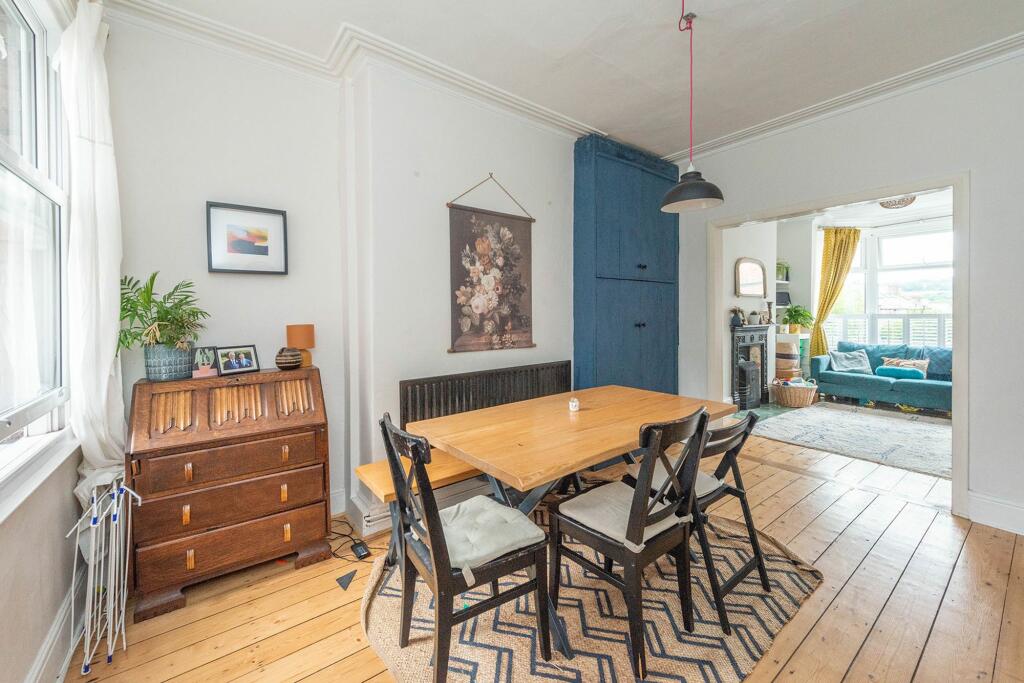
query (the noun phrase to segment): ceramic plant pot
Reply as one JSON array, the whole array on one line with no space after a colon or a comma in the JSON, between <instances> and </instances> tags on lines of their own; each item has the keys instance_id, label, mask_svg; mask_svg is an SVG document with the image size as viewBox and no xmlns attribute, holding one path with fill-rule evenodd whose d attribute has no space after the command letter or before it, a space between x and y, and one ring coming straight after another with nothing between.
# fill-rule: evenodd
<instances>
[{"instance_id":1,"label":"ceramic plant pot","mask_svg":"<svg viewBox=\"0 0 1024 683\"><path fill-rule=\"evenodd\" d=\"M146 345L143 348L147 380L156 381L163 381L185 379L190 378L192 374L192 349L191 345L186 349L170 348L162 344Z\"/></svg>"}]
</instances>

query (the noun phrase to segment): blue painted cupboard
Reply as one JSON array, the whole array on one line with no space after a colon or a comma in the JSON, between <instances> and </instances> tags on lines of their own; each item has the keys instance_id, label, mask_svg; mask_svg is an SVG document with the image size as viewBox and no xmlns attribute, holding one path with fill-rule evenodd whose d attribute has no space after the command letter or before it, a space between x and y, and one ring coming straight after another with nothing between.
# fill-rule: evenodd
<instances>
[{"instance_id":1,"label":"blue painted cupboard","mask_svg":"<svg viewBox=\"0 0 1024 683\"><path fill-rule=\"evenodd\" d=\"M647 153L594 134L579 139L575 145L574 238L574 386L578 389L610 383L676 393L678 382L678 216L659 211L662 197L678 180L678 166Z\"/></svg>"}]
</instances>

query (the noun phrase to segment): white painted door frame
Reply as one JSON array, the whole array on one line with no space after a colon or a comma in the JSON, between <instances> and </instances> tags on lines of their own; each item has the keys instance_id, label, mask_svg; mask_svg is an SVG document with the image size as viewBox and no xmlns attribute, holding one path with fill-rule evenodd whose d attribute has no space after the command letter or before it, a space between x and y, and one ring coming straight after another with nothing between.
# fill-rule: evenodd
<instances>
[{"instance_id":1,"label":"white painted door frame","mask_svg":"<svg viewBox=\"0 0 1024 683\"><path fill-rule=\"evenodd\" d=\"M723 278L725 265L722 261L722 231L746 223L771 221L804 215L836 206L919 192L944 187L953 187L954 276L953 281L953 334L956 358L953 368L952 513L961 516L968 516L969 466L969 390L968 377L970 329L969 319L970 253L970 177L968 171L959 174L864 190L845 195L809 201L794 205L769 209L742 216L714 220L707 223L708 239L709 291L707 315L708 325L708 396L719 401L725 393L723 375L726 325L725 296Z\"/></svg>"}]
</instances>

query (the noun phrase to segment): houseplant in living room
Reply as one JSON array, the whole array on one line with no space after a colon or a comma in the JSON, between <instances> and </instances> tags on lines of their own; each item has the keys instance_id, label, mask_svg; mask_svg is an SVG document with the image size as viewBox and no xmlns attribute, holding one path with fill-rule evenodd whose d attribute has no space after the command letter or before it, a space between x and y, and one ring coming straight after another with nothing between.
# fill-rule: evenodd
<instances>
[{"instance_id":1,"label":"houseplant in living room","mask_svg":"<svg viewBox=\"0 0 1024 683\"><path fill-rule=\"evenodd\" d=\"M800 305L795 304L788 307L781 321L783 324L788 325L789 332L793 334L799 334L802 328L811 326L814 322L814 318L808 309Z\"/></svg>"},{"instance_id":2,"label":"houseplant in living room","mask_svg":"<svg viewBox=\"0 0 1024 683\"><path fill-rule=\"evenodd\" d=\"M140 344L143 348L147 379L157 381L187 378L191 376L192 347L204 325L201 321L209 317L208 313L199 308L193 283L187 280L180 282L165 294L159 295L153 290L158 273L154 272L144 283L132 276L124 276L121 281L120 317L122 324L118 341L118 349L129 349Z\"/></svg>"}]
</instances>

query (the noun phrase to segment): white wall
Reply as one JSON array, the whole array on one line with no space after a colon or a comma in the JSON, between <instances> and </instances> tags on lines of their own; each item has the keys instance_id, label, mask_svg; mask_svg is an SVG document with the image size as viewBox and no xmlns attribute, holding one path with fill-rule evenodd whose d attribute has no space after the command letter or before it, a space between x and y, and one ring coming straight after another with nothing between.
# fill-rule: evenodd
<instances>
[{"instance_id":1,"label":"white wall","mask_svg":"<svg viewBox=\"0 0 1024 683\"><path fill-rule=\"evenodd\" d=\"M69 647L71 626L70 615L71 601L77 597L76 612L81 615L82 583L74 596L70 592L72 567L77 553L73 539L66 539L65 535L79 517L81 509L72 491L78 480L77 468L81 458L78 450L67 458L14 510L0 524L0 546L5 560L0 563L0 584L3 588L3 618L0 623L0 681L51 681L64 672L61 668Z\"/></svg>"},{"instance_id":2,"label":"white wall","mask_svg":"<svg viewBox=\"0 0 1024 683\"><path fill-rule=\"evenodd\" d=\"M777 242L777 260L787 262L790 266L790 282L787 288L791 295L792 303L803 306L815 314L814 281L817 277L814 261L815 229L813 215L778 221Z\"/></svg>"},{"instance_id":3,"label":"white wall","mask_svg":"<svg viewBox=\"0 0 1024 683\"><path fill-rule=\"evenodd\" d=\"M1014 309L1024 236L1017 198L1020 193L1020 159L1024 157L1024 137L1020 131L1020 113L1024 108L1024 55L952 77L701 158L698 168L725 191L726 204L710 213L684 215L681 231L680 266L681 325L681 392L703 394L708 386L706 363L708 222L783 211L859 192L969 173L970 276L969 365L969 465L970 515L981 520L1024 531L1024 460L1014 427L1024 415L1014 392L1024 381L1024 367L1011 361L1013 340L1024 337L1024 317L999 313Z\"/></svg>"},{"instance_id":4,"label":"white wall","mask_svg":"<svg viewBox=\"0 0 1024 683\"><path fill-rule=\"evenodd\" d=\"M376 422L385 410L398 420L398 382L403 379L572 358L572 251L573 137L495 108L384 61L376 59L354 66L349 89L351 131L346 140L353 175L354 209L349 233L355 255L351 326L353 399L352 466L384 457ZM486 177L491 171L536 219L532 231L534 349L448 354L450 343L449 223L446 202ZM522 212L490 182L459 203L511 213ZM357 501L362 513L378 507L361 495Z\"/></svg>"},{"instance_id":5,"label":"white wall","mask_svg":"<svg viewBox=\"0 0 1024 683\"><path fill-rule=\"evenodd\" d=\"M750 224L726 230L723 235L722 252L722 290L725 294L725 305L718 320L711 323L728 327L730 316L729 310L736 306L741 307L746 315L753 311L763 311L767 301L774 301L776 288L775 281L775 271L777 236L777 222ZM735 297L735 264L737 259L746 257L758 260L764 264L766 273L767 298ZM726 360L722 368L722 385L725 389L723 399L731 402L731 338L727 333L723 338L723 356ZM765 367L769 385L775 373L775 339L773 329L768 337L767 356Z\"/></svg>"},{"instance_id":6,"label":"white wall","mask_svg":"<svg viewBox=\"0 0 1024 683\"><path fill-rule=\"evenodd\" d=\"M256 344L262 366L273 368L276 351L285 344L286 323L315 323L317 340L313 362L321 368L331 434L333 507L343 510L345 409L344 341L342 335L345 260L339 179L340 86L114 19L107 55L124 233L123 272L142 278L159 269L158 292L183 279L193 279L202 305L211 315L201 345ZM289 274L283 276L207 273L205 202L209 200L287 210ZM144 374L140 350L124 354L126 405L132 383Z\"/></svg>"}]
</instances>

